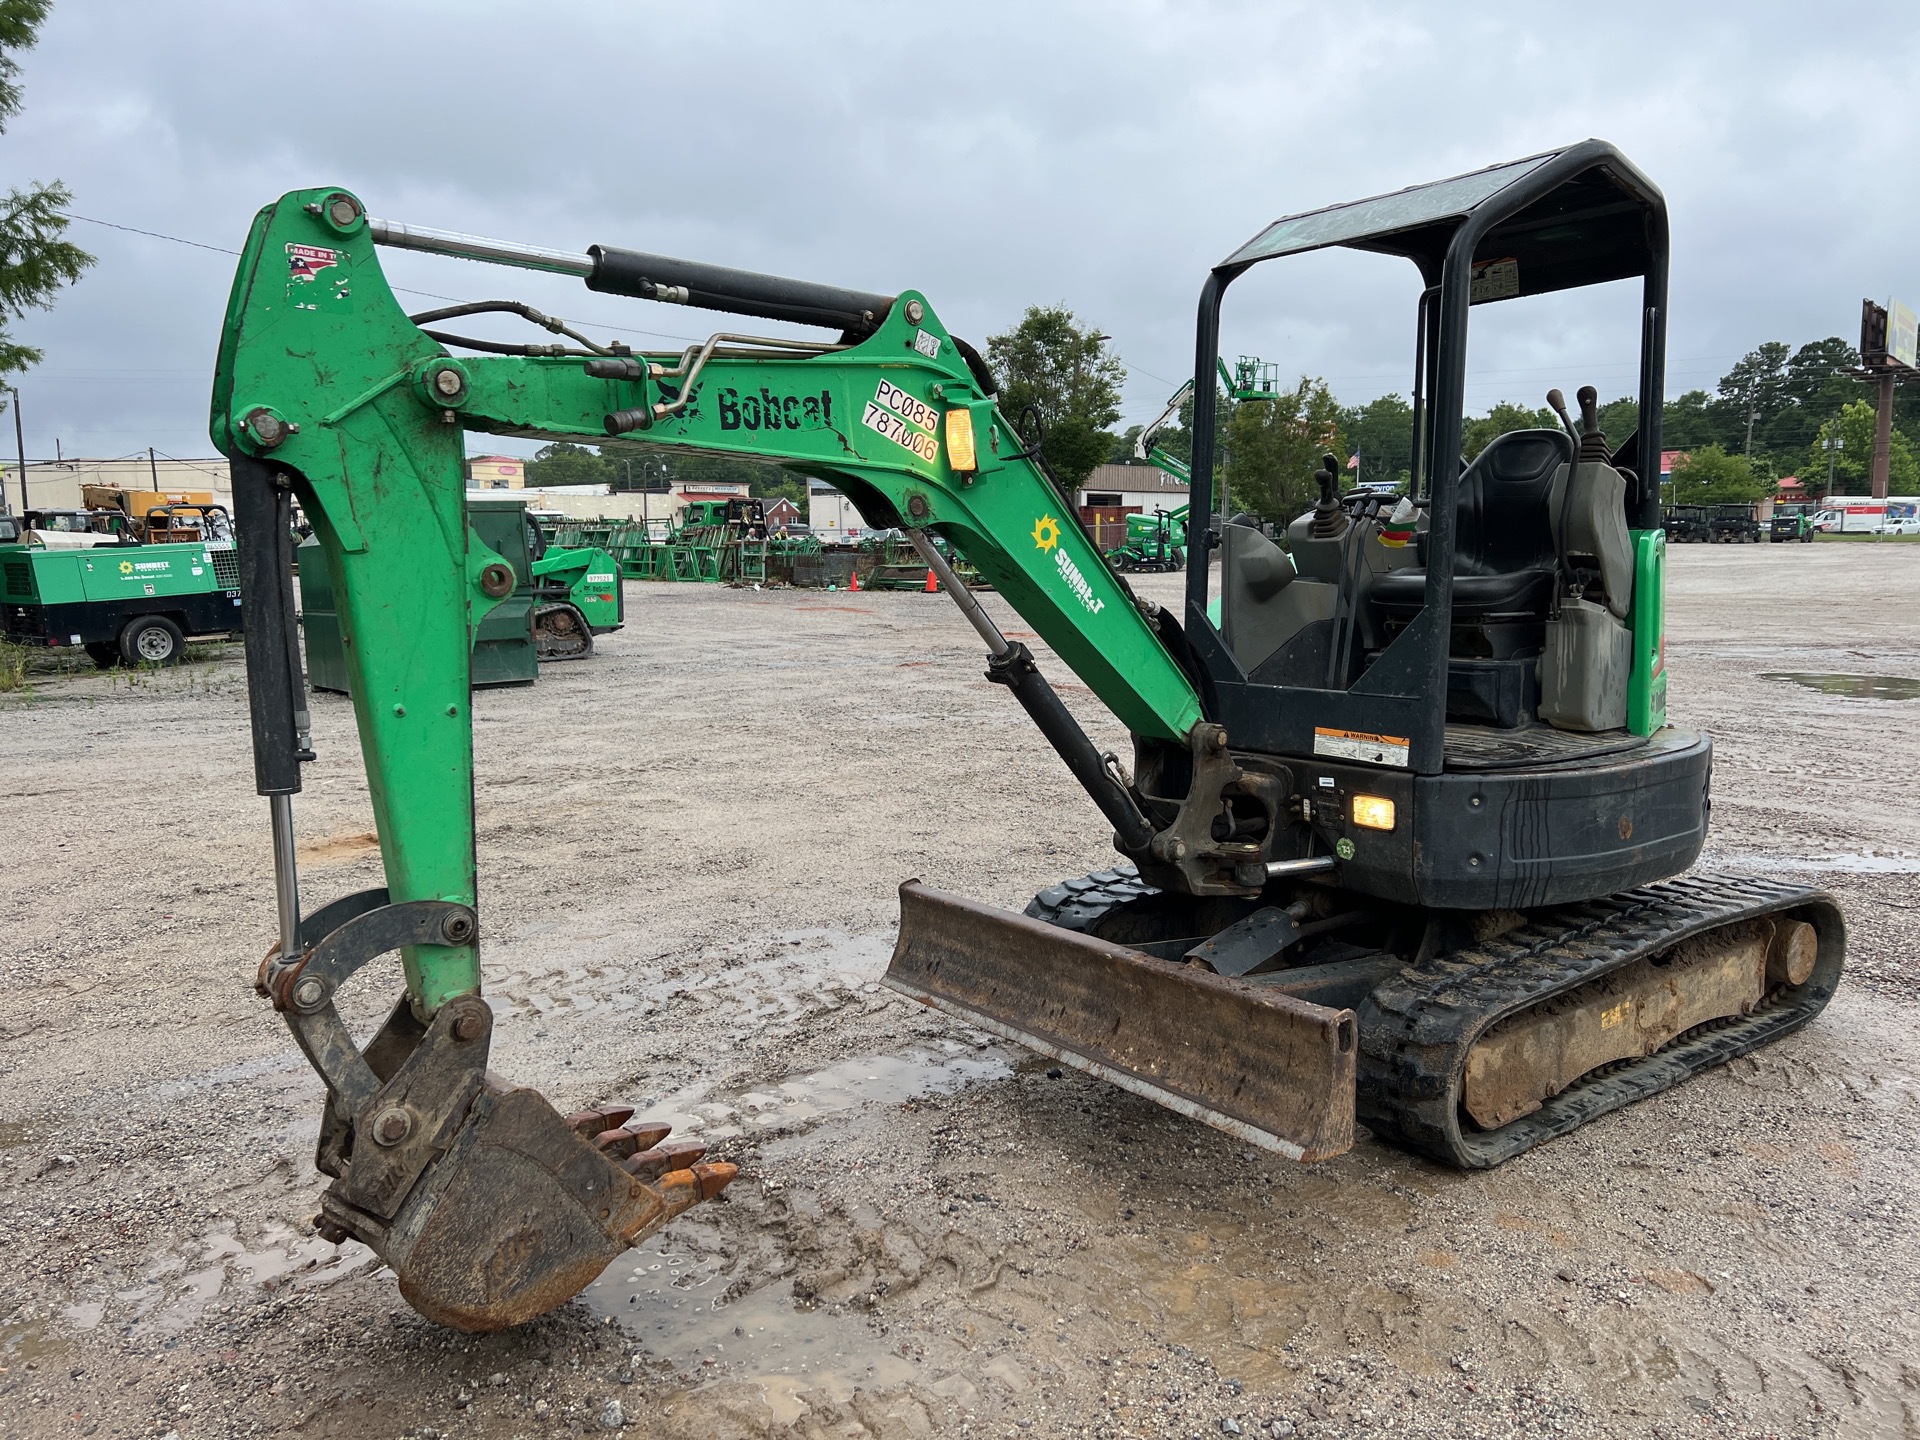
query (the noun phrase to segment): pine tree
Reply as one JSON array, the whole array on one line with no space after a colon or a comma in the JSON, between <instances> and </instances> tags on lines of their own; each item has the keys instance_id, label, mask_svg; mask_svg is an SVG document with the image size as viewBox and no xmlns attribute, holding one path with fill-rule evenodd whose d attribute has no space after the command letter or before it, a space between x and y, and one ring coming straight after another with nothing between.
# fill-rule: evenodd
<instances>
[{"instance_id":1,"label":"pine tree","mask_svg":"<svg viewBox=\"0 0 1920 1440\"><path fill-rule=\"evenodd\" d=\"M76 281L96 258L63 238L69 221L64 211L72 196L61 182L34 182L25 189L12 188L0 206L0 377L22 370L43 358L40 349L20 343L7 332L7 321L22 319L30 308L49 309L59 288ZM0 133L21 108L23 97L16 54L32 47L52 0L0 0Z\"/></svg>"}]
</instances>

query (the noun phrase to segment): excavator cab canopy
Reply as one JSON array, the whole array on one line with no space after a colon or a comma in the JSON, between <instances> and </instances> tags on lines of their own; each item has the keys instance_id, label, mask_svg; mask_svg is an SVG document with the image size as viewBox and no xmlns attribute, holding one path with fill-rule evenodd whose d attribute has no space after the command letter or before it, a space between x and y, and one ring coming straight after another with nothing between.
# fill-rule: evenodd
<instances>
[{"instance_id":1,"label":"excavator cab canopy","mask_svg":"<svg viewBox=\"0 0 1920 1440\"><path fill-rule=\"evenodd\" d=\"M1461 454L1469 311L1476 305L1641 277L1639 429L1611 452L1628 479L1623 518L1634 530L1659 528L1658 484L1637 457L1659 455L1663 393L1668 246L1667 213L1661 191L1611 144L1592 139L1460 176L1279 219L1214 266L1203 287L1198 314L1191 503L1195 516L1212 512L1216 544L1226 542L1228 573L1236 561L1226 496L1213 493L1217 416L1214 384L1221 306L1228 285L1256 264L1332 246L1405 257L1420 271L1413 378L1413 471L1410 497L1423 515L1424 590L1391 625L1391 637L1351 668L1335 663L1309 681L1297 665L1259 664L1208 617L1209 545L1195 544L1188 555L1188 632L1212 682L1214 711L1240 744L1274 753L1313 754L1316 735L1329 731L1393 736L1405 743L1413 773L1437 774L1443 767L1451 648L1458 648L1455 574L1486 580L1506 537L1490 503L1484 533L1478 523L1482 477L1470 473L1463 499ZM1560 431L1530 431L1508 439L1506 462L1526 475L1493 477L1545 491L1555 466L1573 458ZM1304 689L1316 692L1313 706L1288 703Z\"/></svg>"}]
</instances>

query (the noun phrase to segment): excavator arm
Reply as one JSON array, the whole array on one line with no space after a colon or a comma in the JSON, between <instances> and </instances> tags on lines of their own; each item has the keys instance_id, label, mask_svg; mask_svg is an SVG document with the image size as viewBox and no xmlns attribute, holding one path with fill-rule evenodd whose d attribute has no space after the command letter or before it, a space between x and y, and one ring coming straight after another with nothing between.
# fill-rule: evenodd
<instances>
[{"instance_id":1,"label":"excavator arm","mask_svg":"<svg viewBox=\"0 0 1920 1440\"><path fill-rule=\"evenodd\" d=\"M322 1233L362 1238L388 1261L417 1310L463 1329L494 1329L532 1317L572 1295L623 1249L732 1176L621 1113L562 1117L533 1091L506 1088L485 1071L492 1016L480 994L469 678L470 632L519 578L465 523L464 432L540 437L631 435L660 446L775 460L843 489L872 525L904 527L990 648L989 677L1009 687L1111 823L1120 849L1205 893L1247 893L1266 878L1239 848L1202 866L1215 813L1147 792L1089 741L1019 644L1002 635L926 537L944 534L1137 738L1184 774L1230 773L1224 732L1205 721L1173 618L1137 599L1092 546L1064 495L994 403L986 369L915 292L882 298L607 249L574 258L374 222L348 191L292 192L258 213L241 258L222 334L211 416L213 440L233 464L258 791L271 800L280 933L258 980L329 1087L317 1165L335 1180L322 1198ZM311 521L330 575L387 885L303 911L294 864L292 801L310 748L294 623L289 522L295 500ZM593 289L839 327L839 338L807 341L725 333L679 354L651 355L595 343L517 302L482 302L409 318L380 269L375 242L579 274ZM361 1049L338 1018L333 995L361 966L398 950L406 991L383 1030ZM482 354L455 357L430 324L508 309L573 341L529 346L459 340Z\"/></svg>"}]
</instances>

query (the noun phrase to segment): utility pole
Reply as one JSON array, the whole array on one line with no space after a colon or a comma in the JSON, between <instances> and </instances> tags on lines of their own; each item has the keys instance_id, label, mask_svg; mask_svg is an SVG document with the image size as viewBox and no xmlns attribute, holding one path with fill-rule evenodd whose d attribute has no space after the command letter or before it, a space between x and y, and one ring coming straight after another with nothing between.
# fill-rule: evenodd
<instances>
[{"instance_id":1,"label":"utility pole","mask_svg":"<svg viewBox=\"0 0 1920 1440\"><path fill-rule=\"evenodd\" d=\"M154 449L150 445L149 450L150 476L153 490L157 493L159 489L157 474L157 466Z\"/></svg>"},{"instance_id":2,"label":"utility pole","mask_svg":"<svg viewBox=\"0 0 1920 1440\"><path fill-rule=\"evenodd\" d=\"M1885 499L1888 493L1890 469L1890 448L1895 380L1895 374L1890 368L1879 373L1875 438L1870 474L1870 496L1876 499Z\"/></svg>"},{"instance_id":3,"label":"utility pole","mask_svg":"<svg viewBox=\"0 0 1920 1440\"><path fill-rule=\"evenodd\" d=\"M1835 430L1824 443L1829 455L1829 481L1827 489L1827 495L1833 494L1836 481L1836 473L1837 454L1844 449L1844 440L1838 429L1838 417L1836 417Z\"/></svg>"},{"instance_id":4,"label":"utility pole","mask_svg":"<svg viewBox=\"0 0 1920 1440\"><path fill-rule=\"evenodd\" d=\"M15 420L17 451L18 455L21 510L23 517L28 507L27 480L27 465L24 447L23 424L21 414L20 393L16 387L8 387L11 393Z\"/></svg>"},{"instance_id":5,"label":"utility pole","mask_svg":"<svg viewBox=\"0 0 1920 1440\"><path fill-rule=\"evenodd\" d=\"M1757 413L1757 408L1751 400L1747 413L1747 420L1744 453L1746 457L1750 458L1752 453L1753 430Z\"/></svg>"}]
</instances>

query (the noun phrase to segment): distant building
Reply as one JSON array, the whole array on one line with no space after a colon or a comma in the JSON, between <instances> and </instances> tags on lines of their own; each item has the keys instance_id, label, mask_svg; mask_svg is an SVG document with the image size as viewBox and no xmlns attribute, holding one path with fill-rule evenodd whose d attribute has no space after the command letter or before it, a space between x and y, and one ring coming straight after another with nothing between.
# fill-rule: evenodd
<instances>
[{"instance_id":1,"label":"distant building","mask_svg":"<svg viewBox=\"0 0 1920 1440\"><path fill-rule=\"evenodd\" d=\"M767 526L770 533L774 533L785 527L805 523L805 518L800 508L790 500L783 497L767 503L764 508Z\"/></svg>"},{"instance_id":2,"label":"distant building","mask_svg":"<svg viewBox=\"0 0 1920 1440\"><path fill-rule=\"evenodd\" d=\"M1105 464L1096 468L1076 493L1077 514L1098 547L1106 552L1126 541L1126 516L1176 510L1188 503L1189 485L1151 464Z\"/></svg>"},{"instance_id":3,"label":"distant building","mask_svg":"<svg viewBox=\"0 0 1920 1440\"><path fill-rule=\"evenodd\" d=\"M112 486L127 490L212 493L216 502L231 507L231 477L225 457L174 459L156 457L151 460L144 454L134 458L99 459L67 458L57 461L29 461L26 470L28 509L77 509L83 506L82 487L88 485ZM7 463L0 471L0 485L4 485L5 509L21 509L21 490L18 463Z\"/></svg>"},{"instance_id":4,"label":"distant building","mask_svg":"<svg viewBox=\"0 0 1920 1440\"><path fill-rule=\"evenodd\" d=\"M468 458L469 490L516 489L524 488L526 483L526 462L519 457L497 456L473 456Z\"/></svg>"},{"instance_id":5,"label":"distant building","mask_svg":"<svg viewBox=\"0 0 1920 1440\"><path fill-rule=\"evenodd\" d=\"M1156 509L1172 510L1188 503L1189 485L1155 466L1147 464L1106 464L1097 467L1075 494L1078 508L1116 509L1134 513L1150 513Z\"/></svg>"}]
</instances>

